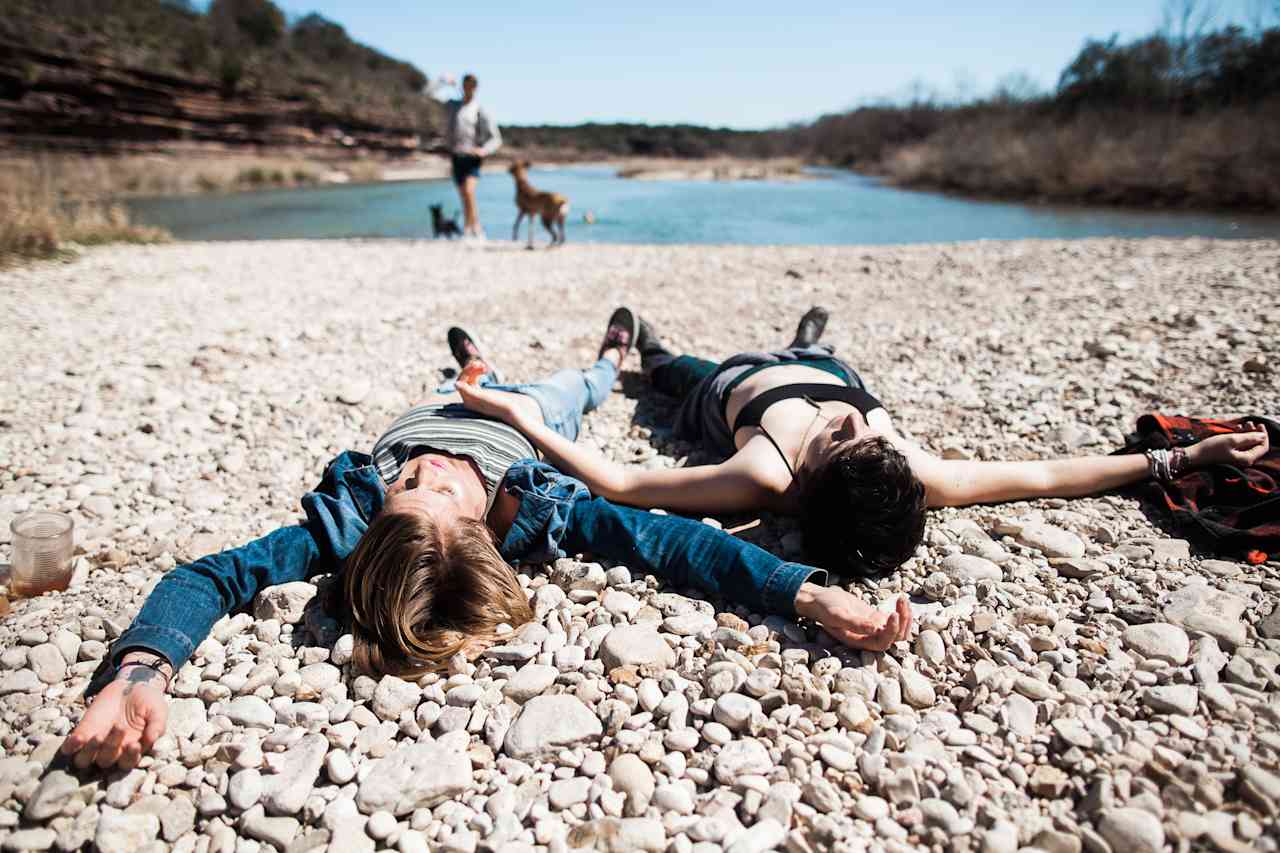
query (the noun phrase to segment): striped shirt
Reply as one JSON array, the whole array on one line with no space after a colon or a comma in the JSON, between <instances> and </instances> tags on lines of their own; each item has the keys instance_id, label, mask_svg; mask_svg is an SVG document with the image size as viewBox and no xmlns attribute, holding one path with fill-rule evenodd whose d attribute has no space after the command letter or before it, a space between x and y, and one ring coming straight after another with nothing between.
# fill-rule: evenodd
<instances>
[{"instance_id":1,"label":"striped shirt","mask_svg":"<svg viewBox=\"0 0 1280 853\"><path fill-rule=\"evenodd\" d=\"M419 448L430 449L468 458L476 463L483 477L487 495L487 507L491 507L507 470L518 460L538 458L534 448L525 436L511 426L469 411L456 404L435 404L415 407L399 417L377 441L372 452L373 460L384 483L388 487L397 480L404 465Z\"/></svg>"}]
</instances>

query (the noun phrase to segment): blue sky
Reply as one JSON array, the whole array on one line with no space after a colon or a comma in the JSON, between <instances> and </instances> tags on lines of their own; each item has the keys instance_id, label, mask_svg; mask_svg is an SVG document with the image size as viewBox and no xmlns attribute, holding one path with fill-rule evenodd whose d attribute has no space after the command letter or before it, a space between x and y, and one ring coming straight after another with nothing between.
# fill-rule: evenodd
<instances>
[{"instance_id":1,"label":"blue sky","mask_svg":"<svg viewBox=\"0 0 1280 853\"><path fill-rule=\"evenodd\" d=\"M760 128L801 121L881 97L904 97L916 81L945 95L989 93L1005 75L1022 71L1047 89L1088 37L1133 37L1159 27L1164 0L981 1L921 0L912 4L858 2L722 0L581 3L555 2L424 3L419 0L276 0L292 16L314 11L343 25L354 38L418 66L428 74L475 72L481 81L480 98L502 124L574 124L587 121L629 121ZM1244 20L1256 0L1222 0L1217 21Z\"/></svg>"}]
</instances>

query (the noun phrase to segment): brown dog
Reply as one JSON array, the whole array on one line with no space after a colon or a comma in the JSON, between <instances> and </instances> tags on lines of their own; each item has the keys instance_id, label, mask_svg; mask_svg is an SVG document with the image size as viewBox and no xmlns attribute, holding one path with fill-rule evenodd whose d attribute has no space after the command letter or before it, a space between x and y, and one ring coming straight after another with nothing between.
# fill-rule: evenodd
<instances>
[{"instance_id":1,"label":"brown dog","mask_svg":"<svg viewBox=\"0 0 1280 853\"><path fill-rule=\"evenodd\" d=\"M518 230L522 220L527 215L529 219L528 249L533 249L533 220L535 215L540 216L544 226L551 235L551 247L563 244L566 236L565 229L566 217L570 207L568 198L560 194L536 189L527 180L527 170L532 164L528 161L516 161L508 168L516 183L516 203L519 213L513 229L513 240L518 240Z\"/></svg>"}]
</instances>

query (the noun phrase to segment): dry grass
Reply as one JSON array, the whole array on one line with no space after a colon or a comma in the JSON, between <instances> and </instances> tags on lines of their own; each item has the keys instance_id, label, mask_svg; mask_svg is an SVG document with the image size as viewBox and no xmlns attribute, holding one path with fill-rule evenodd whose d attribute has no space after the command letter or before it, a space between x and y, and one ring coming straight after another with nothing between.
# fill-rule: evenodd
<instances>
[{"instance_id":1,"label":"dry grass","mask_svg":"<svg viewBox=\"0 0 1280 853\"><path fill-rule=\"evenodd\" d=\"M55 257L73 244L90 245L112 242L161 242L170 238L163 229L131 224L124 208L79 194L73 195L65 190L66 175L40 159L28 163L26 168L7 168L0 170L0 266L26 259Z\"/></svg>"},{"instance_id":2,"label":"dry grass","mask_svg":"<svg viewBox=\"0 0 1280 853\"><path fill-rule=\"evenodd\" d=\"M1088 113L1067 121L1050 121L1024 116L986 116L941 129L923 141L890 151L881 169L897 183L993 196L1119 204L1272 210L1280 208L1280 118L1277 110L1238 108L1205 115L1138 115L1118 113Z\"/></svg>"}]
</instances>

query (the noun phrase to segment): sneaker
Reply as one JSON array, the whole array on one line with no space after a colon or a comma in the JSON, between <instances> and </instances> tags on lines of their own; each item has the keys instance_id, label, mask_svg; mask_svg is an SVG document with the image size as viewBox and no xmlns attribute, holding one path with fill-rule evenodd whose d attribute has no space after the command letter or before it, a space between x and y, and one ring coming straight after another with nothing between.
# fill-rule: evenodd
<instances>
[{"instance_id":1,"label":"sneaker","mask_svg":"<svg viewBox=\"0 0 1280 853\"><path fill-rule=\"evenodd\" d=\"M483 361L483 357L478 347L468 333L459 327L454 326L449 329L447 335L448 344L452 354L460 368L465 368L473 360L479 360Z\"/></svg>"},{"instance_id":2,"label":"sneaker","mask_svg":"<svg viewBox=\"0 0 1280 853\"><path fill-rule=\"evenodd\" d=\"M633 314L627 307L618 307L611 316L605 335L598 352L598 358L603 356L605 349L619 348L622 354L621 361L624 362L636 340L637 334L637 324Z\"/></svg>"},{"instance_id":3,"label":"sneaker","mask_svg":"<svg viewBox=\"0 0 1280 853\"><path fill-rule=\"evenodd\" d=\"M788 348L806 348L811 347L817 343L823 334L829 315L823 307L814 306L802 318L797 327L794 338Z\"/></svg>"},{"instance_id":4,"label":"sneaker","mask_svg":"<svg viewBox=\"0 0 1280 853\"><path fill-rule=\"evenodd\" d=\"M645 318L638 318L638 326L636 342L636 348L640 354L642 370L648 372L651 368L650 360L656 357L671 357L671 354L660 341L656 330Z\"/></svg>"}]
</instances>

